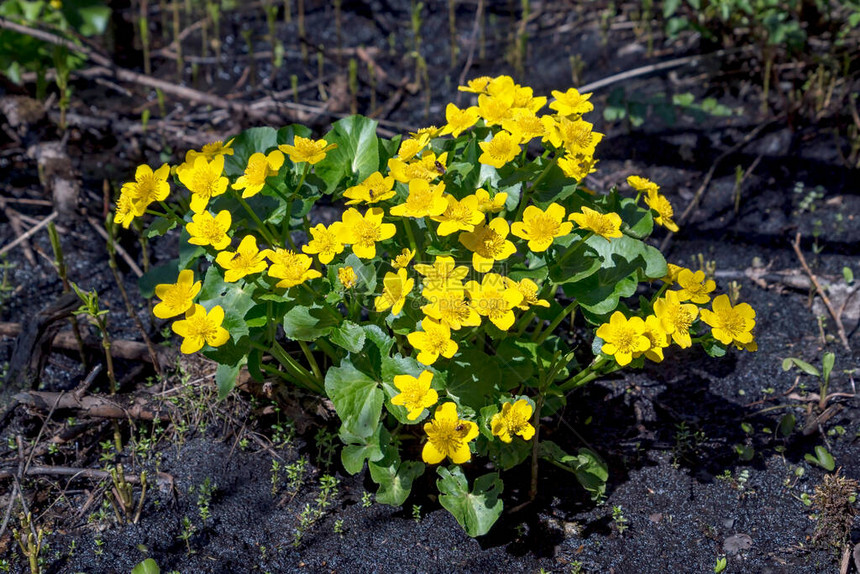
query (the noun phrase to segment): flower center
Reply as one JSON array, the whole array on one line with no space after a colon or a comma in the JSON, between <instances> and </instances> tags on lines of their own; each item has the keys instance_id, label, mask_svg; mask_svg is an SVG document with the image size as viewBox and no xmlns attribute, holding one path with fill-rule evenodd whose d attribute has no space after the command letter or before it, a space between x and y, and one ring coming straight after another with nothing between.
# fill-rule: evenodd
<instances>
[{"instance_id":1,"label":"flower center","mask_svg":"<svg viewBox=\"0 0 860 574\"><path fill-rule=\"evenodd\" d=\"M224 232L222 228L214 218L212 218L203 222L200 227L202 236L211 242L216 242Z\"/></svg>"},{"instance_id":2,"label":"flower center","mask_svg":"<svg viewBox=\"0 0 860 574\"><path fill-rule=\"evenodd\" d=\"M558 233L560 226L560 222L546 214L535 216L530 223L530 229L532 237L538 239L554 238Z\"/></svg>"},{"instance_id":3,"label":"flower center","mask_svg":"<svg viewBox=\"0 0 860 574\"><path fill-rule=\"evenodd\" d=\"M503 250L505 239L491 229L487 229L482 242L484 252L490 257L495 258Z\"/></svg>"},{"instance_id":4,"label":"flower center","mask_svg":"<svg viewBox=\"0 0 860 574\"><path fill-rule=\"evenodd\" d=\"M623 352L631 352L635 351L635 344L636 334L633 329L625 326L617 329L614 334L613 341L618 349Z\"/></svg>"},{"instance_id":5,"label":"flower center","mask_svg":"<svg viewBox=\"0 0 860 574\"><path fill-rule=\"evenodd\" d=\"M496 136L490 143L486 151L487 151L492 158L496 160L506 160L510 154L513 146L511 142L508 138L504 138Z\"/></svg>"},{"instance_id":6,"label":"flower center","mask_svg":"<svg viewBox=\"0 0 860 574\"><path fill-rule=\"evenodd\" d=\"M208 169L201 169L199 170L195 170L192 181L193 185L193 192L205 198L210 198L214 190L214 186L218 176Z\"/></svg>"},{"instance_id":7,"label":"flower center","mask_svg":"<svg viewBox=\"0 0 860 574\"><path fill-rule=\"evenodd\" d=\"M355 229L355 235L358 239L357 244L369 247L375 244L375 242L379 240L380 234L380 228L373 223L365 220L358 222Z\"/></svg>"},{"instance_id":8,"label":"flower center","mask_svg":"<svg viewBox=\"0 0 860 574\"><path fill-rule=\"evenodd\" d=\"M746 331L745 326L745 320L741 314L734 310L725 310L719 317L723 329L735 337Z\"/></svg>"}]
</instances>

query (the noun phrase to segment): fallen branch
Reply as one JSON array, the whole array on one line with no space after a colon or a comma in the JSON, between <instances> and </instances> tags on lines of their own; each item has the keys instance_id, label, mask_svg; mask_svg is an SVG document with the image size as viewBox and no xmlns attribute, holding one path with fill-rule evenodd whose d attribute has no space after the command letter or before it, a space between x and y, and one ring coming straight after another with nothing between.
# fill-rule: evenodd
<instances>
[{"instance_id":1,"label":"fallen branch","mask_svg":"<svg viewBox=\"0 0 860 574\"><path fill-rule=\"evenodd\" d=\"M54 211L50 215L39 222L39 223L20 235L14 240L0 249L0 256L4 255L18 245L28 239L46 226L58 216L58 212Z\"/></svg>"},{"instance_id":2,"label":"fallen branch","mask_svg":"<svg viewBox=\"0 0 860 574\"><path fill-rule=\"evenodd\" d=\"M68 476L100 480L111 479L110 474L106 471L94 469L53 466L33 466L24 473L27 476ZM156 481L160 488L165 489L172 489L174 484L174 478L169 473L159 472L156 475ZM0 479L11 478L15 476L14 472L10 470L0 470ZM140 484L140 477L133 475L126 475L125 480L130 483L135 484Z\"/></svg>"},{"instance_id":3,"label":"fallen branch","mask_svg":"<svg viewBox=\"0 0 860 574\"><path fill-rule=\"evenodd\" d=\"M123 340L115 340L110 343L113 357L126 360L152 362L146 345L137 341ZM59 349L74 351L78 350L77 342L72 332L64 330L57 333L52 340L52 346ZM16 337L20 334L22 327L20 323L8 322L0 322L0 336L11 337ZM159 347L156 351L160 365L164 367L172 363L174 354L170 349ZM101 349L101 342L85 341L88 347Z\"/></svg>"},{"instance_id":4,"label":"fallen branch","mask_svg":"<svg viewBox=\"0 0 860 574\"><path fill-rule=\"evenodd\" d=\"M798 232L792 245L803 269L809 277L822 301L836 324L837 330L840 340L847 351L851 352L852 350L848 341L845 329L841 319L841 315L835 311L831 302L825 291L821 286L817 278L810 269L800 248L801 234Z\"/></svg>"},{"instance_id":5,"label":"fallen branch","mask_svg":"<svg viewBox=\"0 0 860 574\"><path fill-rule=\"evenodd\" d=\"M115 395L108 397L90 395L79 398L72 393L29 391L16 394L13 399L31 408L40 411L47 411L55 406L56 410L75 410L81 414L98 418L117 419L154 420L169 421L171 406L167 403L160 402L156 403L142 396L135 396Z\"/></svg>"}]
</instances>

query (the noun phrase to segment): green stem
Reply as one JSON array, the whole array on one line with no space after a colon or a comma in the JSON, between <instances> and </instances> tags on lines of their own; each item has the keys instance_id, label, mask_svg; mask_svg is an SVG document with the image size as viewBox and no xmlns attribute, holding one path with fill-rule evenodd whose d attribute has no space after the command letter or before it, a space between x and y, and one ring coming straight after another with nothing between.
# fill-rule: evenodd
<instances>
[{"instance_id":1,"label":"green stem","mask_svg":"<svg viewBox=\"0 0 860 574\"><path fill-rule=\"evenodd\" d=\"M311 391L319 393L323 392L320 382L314 378L312 374L303 367L294 359L289 354L278 342L273 342L269 351L275 359L291 372L297 378L300 385Z\"/></svg>"},{"instance_id":2,"label":"green stem","mask_svg":"<svg viewBox=\"0 0 860 574\"><path fill-rule=\"evenodd\" d=\"M570 249L566 252L555 262L557 266L560 266L574 255L579 253L586 245L587 240L595 233L593 231L589 231L586 235L581 238L579 243L572 249Z\"/></svg>"},{"instance_id":3,"label":"green stem","mask_svg":"<svg viewBox=\"0 0 860 574\"><path fill-rule=\"evenodd\" d=\"M587 367L571 378L567 381L558 386L562 392L567 392L584 385L598 378L603 375L610 373L612 369L603 373L602 368L608 360L607 356L600 355Z\"/></svg>"},{"instance_id":4,"label":"green stem","mask_svg":"<svg viewBox=\"0 0 860 574\"><path fill-rule=\"evenodd\" d=\"M294 191L294 194L298 193L304 184L306 177L310 170L311 164L305 163L301 177L297 186Z\"/></svg>"},{"instance_id":5,"label":"green stem","mask_svg":"<svg viewBox=\"0 0 860 574\"><path fill-rule=\"evenodd\" d=\"M535 313L534 308L529 308L527 312L519 319L520 325L515 335L518 337L522 336L534 317Z\"/></svg>"},{"instance_id":6,"label":"green stem","mask_svg":"<svg viewBox=\"0 0 860 574\"><path fill-rule=\"evenodd\" d=\"M407 237L411 248L417 255L418 253L417 244L412 226L412 222L410 218L404 218L404 226L406 230Z\"/></svg>"},{"instance_id":7,"label":"green stem","mask_svg":"<svg viewBox=\"0 0 860 574\"><path fill-rule=\"evenodd\" d=\"M275 241L270 231L260 218L256 214L245 200L238 192L235 192L235 197L258 227L260 232L272 248L281 246Z\"/></svg>"},{"instance_id":8,"label":"green stem","mask_svg":"<svg viewBox=\"0 0 860 574\"><path fill-rule=\"evenodd\" d=\"M185 225L186 222L171 208L169 204L162 200L158 202L162 207L165 211L167 216L174 220L180 227ZM165 214L157 214L161 216L165 216ZM151 210L147 210L148 213Z\"/></svg>"},{"instance_id":9,"label":"green stem","mask_svg":"<svg viewBox=\"0 0 860 574\"><path fill-rule=\"evenodd\" d=\"M317 381L322 381L323 379L319 366L311 351L306 342L302 341L298 341L299 345L307 360L311 367L313 374Z\"/></svg>"},{"instance_id":10,"label":"green stem","mask_svg":"<svg viewBox=\"0 0 860 574\"><path fill-rule=\"evenodd\" d=\"M531 194L548 174L551 169L556 165L559 159L557 154L546 166L539 176L534 181L523 193L517 213L513 220L514 221L520 221Z\"/></svg>"},{"instance_id":11,"label":"green stem","mask_svg":"<svg viewBox=\"0 0 860 574\"><path fill-rule=\"evenodd\" d=\"M545 330L538 336L536 335L541 331L537 328L531 339L536 341L538 345L542 344L552 333L565 318L572 312L574 312L578 304L578 300L573 300L561 313L557 315Z\"/></svg>"}]
</instances>

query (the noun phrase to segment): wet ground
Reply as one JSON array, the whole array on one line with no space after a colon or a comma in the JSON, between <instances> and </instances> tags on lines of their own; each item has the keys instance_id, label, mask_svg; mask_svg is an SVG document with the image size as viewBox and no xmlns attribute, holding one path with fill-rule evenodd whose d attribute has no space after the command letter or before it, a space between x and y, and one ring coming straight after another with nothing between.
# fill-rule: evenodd
<instances>
[{"instance_id":1,"label":"wet ground","mask_svg":"<svg viewBox=\"0 0 860 574\"><path fill-rule=\"evenodd\" d=\"M178 391L143 385L149 370L128 378L124 391L165 392L183 412L161 436L144 423L122 432L137 452L122 455L130 473L163 471L174 479L174 489L152 486L137 525L115 525L112 508L102 506L109 482L83 478L49 477L24 481L28 501L52 530L44 556L45 572L128 572L144 558L153 557L164 571L197 572L637 572L711 572L724 555L728 572L814 573L839 571L840 550L812 543L817 522L805 501L827 472L804 458L823 445L846 477L860 478L860 411L853 395L859 356L841 348L832 319L807 289L788 286L776 273L801 267L790 243L799 231L808 265L837 291L850 292L842 268L860 275L860 204L856 170L846 169L834 147L848 144L826 126L785 114L778 102L763 115L757 91L736 78L744 62L722 61L624 82L628 101L690 91L699 100L710 96L737 112L729 117L678 115L670 124L652 108L643 126L599 117L612 102L614 86L595 92L594 123L608 135L597 150L601 161L590 186L603 191L635 172L660 182L679 213L688 205L714 163L718 164L700 205L666 249L669 261L695 266L699 257L715 263L719 290L737 280L741 297L757 310L758 353L732 352L720 361L696 352L668 353L664 363L602 381L570 396L562 415L544 421L545 436L572 450L587 444L610 463L606 503L594 505L570 475L542 465L538 500L516 513L503 515L490 535L473 541L431 497L433 474L427 473L402 508L385 507L364 498L374 487L366 475L347 476L315 426L300 432L272 430L288 418L247 394L215 404L211 366L192 362L177 376ZM483 57L477 45L467 77L508 72L543 95L571 85L570 54L582 54L584 84L652 62L630 23L628 6L613 12L605 29L599 10L579 11L564 3L546 3L529 25L529 53L520 75L505 59L518 18L505 3L489 3ZM428 3L421 34L432 90L411 92L400 82L414 76L409 2L343 2L343 47L376 47L374 59L391 79L376 85L376 108L391 102L382 127L392 130L444 122L444 104L458 97L454 87L466 62L476 3L458 2L456 28L462 51L454 68L449 67L447 2ZM214 111L204 120L200 109L177 103L167 119L145 135L75 128L69 149L84 180L82 203L93 215L102 211L102 179L124 181L137 163L174 159L163 146L182 124L183 144L170 144L175 150L219 138L256 123ZM252 5L224 14L224 65L199 64L195 85L189 63L185 81L202 89L209 74L219 92L253 100L290 87L290 74L299 76L301 102L320 105L315 56L304 66L295 43L296 22L276 24L287 50L283 68L274 72L264 57L248 72L243 28L265 29L265 21ZM104 244L86 221L65 223L62 238L74 282L100 291L116 339L137 337L105 262ZM19 247L11 252L0 321L25 322L60 292L59 280L42 254L52 253L46 234L34 235L35 266ZM825 350L837 354L830 392L839 392L840 411L807 436L800 430L813 415L802 398L817 389L816 380L781 370L782 359L791 355L818 365ZM95 423L81 438L39 458L38 464L103 468L98 443L112 440L109 425ZM1 159L11 175L4 197L42 198L35 168L12 151ZM42 419L19 408L2 428L2 463L17 466L15 436L35 440ZM82 81L77 88L93 114L136 121L130 101ZM42 380L45 390L71 389L84 374L73 353L53 353ZM306 2L310 44L338 45L330 3ZM524 500L529 477L521 468L505 475L507 509ZM842 315L852 348L859 347L860 294L846 302ZM700 45L666 41L656 44L661 59L698 52ZM3 557L22 573L25 564L6 530L0 541ZM371 114L370 81L361 67L358 111ZM322 478L328 473L339 480L319 515ZM720 156L756 127L768 123L759 136L724 159ZM329 90L344 69L328 58L322 66ZM153 260L172 257L170 237L153 244ZM795 414L798 427L786 437L777 429L785 413ZM176 63L155 58L154 74L170 79ZM10 360L14 339L0 337L0 363ZM17 210L40 219L50 209L23 204ZM0 218L0 246L12 240L14 231ZM129 293L137 292L132 272L120 261ZM736 171L753 168L736 195ZM262 33L252 36L256 52L269 47ZM119 362L120 375L134 374L135 362ZM139 66L139 53L129 52L122 64ZM199 39L190 34L185 55L192 55ZM123 243L136 258L140 250L130 238ZM480 474L483 461L474 461L466 472ZM747 274L765 268L764 278L754 282ZM273 493L273 460L280 465ZM311 122L319 129L327 117L315 116ZM300 472L299 457L310 460ZM296 529L305 533L294 546Z\"/></svg>"}]
</instances>

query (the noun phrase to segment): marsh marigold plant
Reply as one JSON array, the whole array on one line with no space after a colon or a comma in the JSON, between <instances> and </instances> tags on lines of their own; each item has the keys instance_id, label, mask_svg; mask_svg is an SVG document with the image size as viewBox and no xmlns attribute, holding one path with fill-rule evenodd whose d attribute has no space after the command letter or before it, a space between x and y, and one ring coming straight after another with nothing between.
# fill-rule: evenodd
<instances>
[{"instance_id":1,"label":"marsh marigold plant","mask_svg":"<svg viewBox=\"0 0 860 574\"><path fill-rule=\"evenodd\" d=\"M680 350L699 345L715 357L731 349L755 350L755 311L747 304L729 300L705 271L668 264L649 236L677 231L673 192L637 173L607 189L586 190L585 183L598 166L597 154L603 137L585 117L596 107L590 95L571 88L542 95L506 76L475 78L460 88L469 102L445 107L443 125L388 139L377 136L375 121L357 115L338 121L321 137L302 125L252 128L228 140L189 151L179 166L139 167L118 196L115 221L149 238L170 233L179 240L178 257L153 267L140 282L146 296L156 295L155 317L169 322L185 353L199 352L219 364L215 377L222 398L231 391L242 369L256 380L297 388L328 398L339 416L343 469L352 474L367 466L380 503L401 505L422 473L436 472L439 500L473 537L485 533L503 510L501 471L526 462L536 479L542 459L568 469L595 501L603 496L608 470L598 454L587 447L570 454L541 434L541 423L561 408L572 390L620 369L676 360Z\"/></svg>"}]
</instances>

